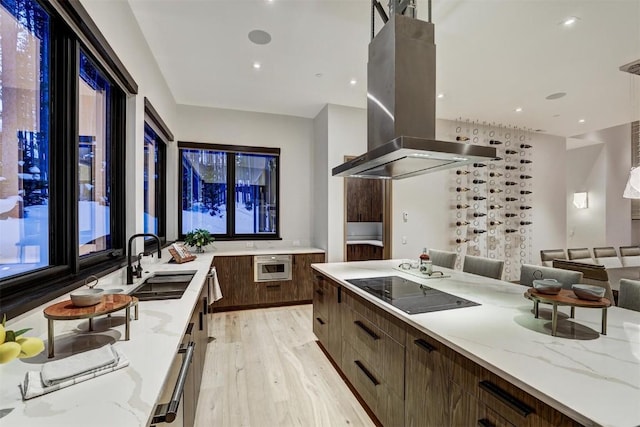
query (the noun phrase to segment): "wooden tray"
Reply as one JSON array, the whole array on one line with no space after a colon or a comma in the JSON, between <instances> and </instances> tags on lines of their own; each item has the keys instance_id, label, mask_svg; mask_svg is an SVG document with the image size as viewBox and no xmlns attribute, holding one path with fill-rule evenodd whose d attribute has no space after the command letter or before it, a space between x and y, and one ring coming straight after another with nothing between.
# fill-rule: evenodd
<instances>
[{"instance_id":1,"label":"wooden tray","mask_svg":"<svg viewBox=\"0 0 640 427\"><path fill-rule=\"evenodd\" d=\"M65 320L84 319L111 313L125 308L131 304L133 300L132 296L120 294L103 295L101 302L95 305L86 307L78 307L73 304L71 300L67 300L51 305L44 309L44 315L46 319L61 320Z\"/></svg>"}]
</instances>

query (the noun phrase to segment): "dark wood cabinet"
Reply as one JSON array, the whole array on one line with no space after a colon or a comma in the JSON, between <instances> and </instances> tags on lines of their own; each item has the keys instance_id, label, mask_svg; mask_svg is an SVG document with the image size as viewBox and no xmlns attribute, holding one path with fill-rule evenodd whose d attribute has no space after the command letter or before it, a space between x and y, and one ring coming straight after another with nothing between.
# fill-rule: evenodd
<instances>
[{"instance_id":1,"label":"dark wood cabinet","mask_svg":"<svg viewBox=\"0 0 640 427\"><path fill-rule=\"evenodd\" d=\"M253 256L249 255L237 256L215 256L213 263L216 269L223 297L212 305L213 310L223 310L272 306L294 303L309 302L313 299L313 276L311 264L325 262L325 253L306 253L292 255L292 279L287 281L254 282Z\"/></svg>"},{"instance_id":2,"label":"dark wood cabinet","mask_svg":"<svg viewBox=\"0 0 640 427\"><path fill-rule=\"evenodd\" d=\"M313 282L314 289L313 294L313 330L320 343L329 354L335 363L339 366L341 361L342 343L341 313L340 309L342 290L341 286L327 277L314 273Z\"/></svg>"},{"instance_id":3,"label":"dark wood cabinet","mask_svg":"<svg viewBox=\"0 0 640 427\"><path fill-rule=\"evenodd\" d=\"M379 260L383 259L383 247L367 244L347 244L347 261L358 261L375 260Z\"/></svg>"},{"instance_id":4,"label":"dark wood cabinet","mask_svg":"<svg viewBox=\"0 0 640 427\"><path fill-rule=\"evenodd\" d=\"M382 222L383 218L383 190L384 180L380 179L346 178L347 222Z\"/></svg>"}]
</instances>

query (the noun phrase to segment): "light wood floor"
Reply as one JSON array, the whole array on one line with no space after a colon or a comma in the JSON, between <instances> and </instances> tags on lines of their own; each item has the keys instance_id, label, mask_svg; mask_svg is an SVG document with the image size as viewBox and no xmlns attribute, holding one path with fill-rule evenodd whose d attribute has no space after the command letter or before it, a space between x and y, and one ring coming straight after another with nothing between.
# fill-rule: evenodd
<instances>
[{"instance_id":1,"label":"light wood floor","mask_svg":"<svg viewBox=\"0 0 640 427\"><path fill-rule=\"evenodd\" d=\"M208 346L201 391L197 409L195 425L199 427L211 426L218 427L253 426L257 427L286 426L373 426L374 424L317 345L312 330L312 305L301 305L266 309L248 310L212 314L209 323L209 335L216 338Z\"/></svg>"}]
</instances>

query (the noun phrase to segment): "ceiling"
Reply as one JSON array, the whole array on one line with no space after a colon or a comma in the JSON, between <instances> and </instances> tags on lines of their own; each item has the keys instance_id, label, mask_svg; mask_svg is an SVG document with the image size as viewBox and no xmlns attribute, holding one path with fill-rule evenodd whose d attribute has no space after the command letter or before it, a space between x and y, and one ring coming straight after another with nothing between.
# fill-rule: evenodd
<instances>
[{"instance_id":1,"label":"ceiling","mask_svg":"<svg viewBox=\"0 0 640 427\"><path fill-rule=\"evenodd\" d=\"M437 91L446 95L437 101L437 118L462 119L544 131L549 134L571 136L640 119L640 77L619 71L619 66L640 59L640 0L433 0L433 14L437 51ZM371 32L370 0L129 0L133 12L177 103L289 115L314 118L326 103L366 108L366 74L367 50ZM249 40L248 33L256 29L267 31L273 38L269 44L258 46ZM418 19L427 20L427 1L418 0ZM565 27L561 23L568 15L579 18L573 26ZM546 101L545 96L558 92L568 93L564 98ZM252 68L255 61L261 62L261 69ZM377 29L383 24L376 18Z\"/></svg>"}]
</instances>

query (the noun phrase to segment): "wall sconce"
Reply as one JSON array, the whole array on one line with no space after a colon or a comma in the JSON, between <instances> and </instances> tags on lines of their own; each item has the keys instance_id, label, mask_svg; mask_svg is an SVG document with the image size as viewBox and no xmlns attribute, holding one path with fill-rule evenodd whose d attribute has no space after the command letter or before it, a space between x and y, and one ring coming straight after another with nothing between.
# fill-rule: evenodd
<instances>
[{"instance_id":1,"label":"wall sconce","mask_svg":"<svg viewBox=\"0 0 640 427\"><path fill-rule=\"evenodd\" d=\"M631 169L628 181L625 188L623 195L624 198L636 199L640 199L640 167L636 167Z\"/></svg>"},{"instance_id":2,"label":"wall sconce","mask_svg":"<svg viewBox=\"0 0 640 427\"><path fill-rule=\"evenodd\" d=\"M588 208L588 193L586 192L576 192L573 196L573 203L576 208L580 209L584 209Z\"/></svg>"}]
</instances>

